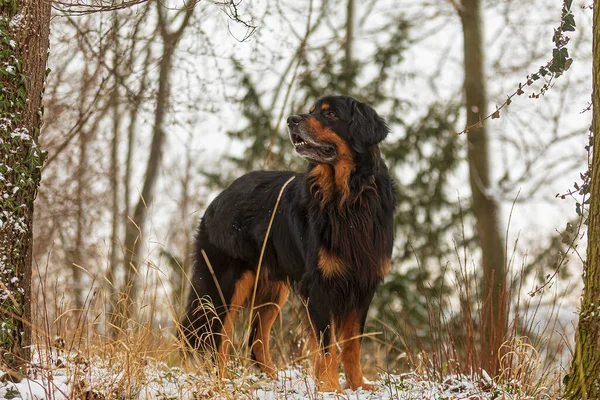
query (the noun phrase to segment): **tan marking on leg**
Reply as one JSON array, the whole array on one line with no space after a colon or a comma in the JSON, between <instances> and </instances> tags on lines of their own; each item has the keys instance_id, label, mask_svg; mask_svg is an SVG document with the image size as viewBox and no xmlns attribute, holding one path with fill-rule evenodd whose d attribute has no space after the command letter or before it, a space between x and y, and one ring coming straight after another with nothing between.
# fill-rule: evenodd
<instances>
[{"instance_id":1,"label":"tan marking on leg","mask_svg":"<svg viewBox=\"0 0 600 400\"><path fill-rule=\"evenodd\" d=\"M377 390L376 386L365 383L361 369L360 362L361 341L359 336L360 334L360 323L357 311L352 311L344 318L341 324L340 334L341 350L341 358L346 378L351 389L355 390L361 387L365 390Z\"/></svg>"},{"instance_id":2,"label":"tan marking on leg","mask_svg":"<svg viewBox=\"0 0 600 400\"><path fill-rule=\"evenodd\" d=\"M319 251L318 267L321 272L325 278L344 277L347 271L347 266L338 256L327 250L322 247Z\"/></svg>"},{"instance_id":3,"label":"tan marking on leg","mask_svg":"<svg viewBox=\"0 0 600 400\"><path fill-rule=\"evenodd\" d=\"M232 344L232 337L235 319L237 314L249 297L252 292L254 286L255 274L250 271L246 271L235 284L235 288L223 322L223 330L221 339L217 353L219 374L220 378L225 376L224 371L228 361L229 361L229 351Z\"/></svg>"},{"instance_id":4,"label":"tan marking on leg","mask_svg":"<svg viewBox=\"0 0 600 400\"><path fill-rule=\"evenodd\" d=\"M324 351L321 350L320 342L317 342L316 338L318 334L313 331L310 342L312 363L313 367L313 375L317 389L322 392L341 392L342 390L339 381L337 352L334 339L335 335L332 328L330 343L324 345Z\"/></svg>"},{"instance_id":5,"label":"tan marking on leg","mask_svg":"<svg viewBox=\"0 0 600 400\"><path fill-rule=\"evenodd\" d=\"M289 286L285 283L276 283L267 287L259 289L261 291L266 289L276 291L276 294L270 293L265 296L260 296L259 302L262 303L262 298L269 297L275 297L273 302L269 304L261 304L256 308L256 320L254 323L256 330L256 335L252 344L251 349L254 355L255 359L262 371L266 373L270 378L274 379L278 376L271 358L269 341L270 339L270 332L273 324L280 312L281 308L288 299L289 291Z\"/></svg>"}]
</instances>

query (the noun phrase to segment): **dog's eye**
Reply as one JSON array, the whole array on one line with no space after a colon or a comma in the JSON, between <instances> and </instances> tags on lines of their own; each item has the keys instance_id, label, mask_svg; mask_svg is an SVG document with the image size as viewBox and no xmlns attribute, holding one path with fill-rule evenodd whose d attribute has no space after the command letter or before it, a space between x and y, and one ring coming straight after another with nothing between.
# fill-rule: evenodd
<instances>
[{"instance_id":1,"label":"dog's eye","mask_svg":"<svg viewBox=\"0 0 600 400\"><path fill-rule=\"evenodd\" d=\"M331 118L336 118L336 114L332 111L328 111L324 114L327 116Z\"/></svg>"}]
</instances>

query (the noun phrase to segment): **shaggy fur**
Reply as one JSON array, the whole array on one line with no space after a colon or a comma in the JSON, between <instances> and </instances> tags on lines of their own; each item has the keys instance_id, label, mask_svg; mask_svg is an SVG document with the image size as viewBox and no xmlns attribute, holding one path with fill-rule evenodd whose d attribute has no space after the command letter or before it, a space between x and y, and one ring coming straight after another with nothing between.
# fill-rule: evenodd
<instances>
[{"instance_id":1,"label":"shaggy fur","mask_svg":"<svg viewBox=\"0 0 600 400\"><path fill-rule=\"evenodd\" d=\"M305 301L313 332L312 336L314 373L320 390L340 390L337 372L336 335L341 347L341 360L350 388L373 388L364 383L360 365L360 336L363 332L368 309L377 286L388 272L393 242L394 189L387 167L381 158L378 145L388 134L388 126L370 106L343 95L320 98L308 114L294 115L288 118L290 137L297 153L309 161L306 173L283 171L258 171L249 173L236 180L210 204L199 226L196 240L191 293L182 326L189 344L195 348L216 351L221 373L226 362L236 311L247 305L258 280L251 345L254 358L263 370L272 376L276 374L269 352L269 331L291 289ZM256 279L258 260L271 215L281 188L290 177L295 177L284 191L275 216L265 250L260 276ZM215 309L206 308L200 299L208 299Z\"/></svg>"}]
</instances>

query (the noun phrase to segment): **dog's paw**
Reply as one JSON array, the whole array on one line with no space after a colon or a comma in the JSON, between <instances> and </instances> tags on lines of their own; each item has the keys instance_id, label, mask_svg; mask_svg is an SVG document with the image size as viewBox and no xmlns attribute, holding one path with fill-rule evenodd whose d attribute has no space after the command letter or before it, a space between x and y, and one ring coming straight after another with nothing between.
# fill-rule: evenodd
<instances>
[{"instance_id":1,"label":"dog's paw","mask_svg":"<svg viewBox=\"0 0 600 400\"><path fill-rule=\"evenodd\" d=\"M332 392L341 393L343 392L339 382L321 381L317 386L319 392Z\"/></svg>"},{"instance_id":2,"label":"dog's paw","mask_svg":"<svg viewBox=\"0 0 600 400\"><path fill-rule=\"evenodd\" d=\"M368 391L377 391L381 388L380 387L374 384L363 382L363 383L360 388L363 390Z\"/></svg>"}]
</instances>

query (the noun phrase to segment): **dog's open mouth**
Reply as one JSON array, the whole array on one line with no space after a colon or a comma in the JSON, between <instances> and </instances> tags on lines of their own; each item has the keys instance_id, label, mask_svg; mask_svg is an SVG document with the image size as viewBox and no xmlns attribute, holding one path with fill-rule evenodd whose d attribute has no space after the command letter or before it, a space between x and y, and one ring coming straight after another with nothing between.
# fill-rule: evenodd
<instances>
[{"instance_id":1,"label":"dog's open mouth","mask_svg":"<svg viewBox=\"0 0 600 400\"><path fill-rule=\"evenodd\" d=\"M336 153L336 148L333 144L325 143L320 143L312 139L305 133L301 131L297 132L290 132L290 138L294 146L296 152L301 156L311 161L322 162L329 162L335 159Z\"/></svg>"}]
</instances>

